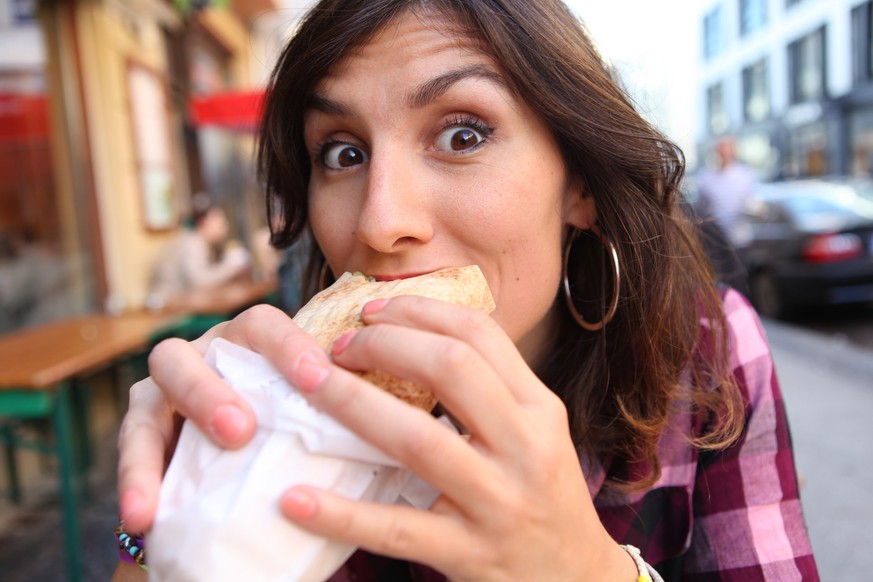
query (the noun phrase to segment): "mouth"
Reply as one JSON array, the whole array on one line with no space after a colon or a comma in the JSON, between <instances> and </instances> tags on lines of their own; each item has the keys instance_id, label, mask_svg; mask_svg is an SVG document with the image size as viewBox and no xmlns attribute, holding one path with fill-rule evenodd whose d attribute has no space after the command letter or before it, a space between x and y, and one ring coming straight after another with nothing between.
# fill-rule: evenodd
<instances>
[{"instance_id":1,"label":"mouth","mask_svg":"<svg viewBox=\"0 0 873 582\"><path fill-rule=\"evenodd\" d=\"M408 279L429 274L437 269L433 270L409 273L399 274L374 274L370 276L378 282L384 282Z\"/></svg>"}]
</instances>

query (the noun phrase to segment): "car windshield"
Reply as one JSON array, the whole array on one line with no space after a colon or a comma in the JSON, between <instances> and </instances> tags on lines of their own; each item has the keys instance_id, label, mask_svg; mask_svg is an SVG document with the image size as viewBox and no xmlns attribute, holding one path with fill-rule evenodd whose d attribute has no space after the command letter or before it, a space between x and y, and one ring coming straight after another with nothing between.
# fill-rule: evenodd
<instances>
[{"instance_id":1,"label":"car windshield","mask_svg":"<svg viewBox=\"0 0 873 582\"><path fill-rule=\"evenodd\" d=\"M790 190L779 196L792 220L801 231L830 231L848 228L860 224L873 222L873 191L863 192L853 186L841 184L819 184Z\"/></svg>"}]
</instances>

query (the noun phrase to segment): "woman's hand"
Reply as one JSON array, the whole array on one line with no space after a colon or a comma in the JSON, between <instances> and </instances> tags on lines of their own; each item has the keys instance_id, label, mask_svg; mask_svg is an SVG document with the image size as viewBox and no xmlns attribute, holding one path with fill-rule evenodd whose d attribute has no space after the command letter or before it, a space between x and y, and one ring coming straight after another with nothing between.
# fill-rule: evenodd
<instances>
[{"instance_id":1,"label":"woman's hand","mask_svg":"<svg viewBox=\"0 0 873 582\"><path fill-rule=\"evenodd\" d=\"M443 492L430 511L354 502L311 488L295 487L281 500L284 512L303 528L383 554L429 564L455 580L549 579L632 580L636 574L631 559L609 538L595 513L570 435L564 405L531 372L508 337L491 318L477 311L423 298L407 297L369 303L363 318L373 326L339 339L334 346L334 365L315 342L279 310L259 305L216 327L195 342L167 340L156 346L149 359L151 378L134 385L119 439L119 495L121 512L129 531L147 531L154 520L161 480L176 441L182 417L192 420L219 445L233 448L247 443L255 431L252 409L202 361L208 343L218 335L262 354L316 405L407 466ZM426 413L408 406L343 368L354 370L376 368L431 386L443 404L470 431L470 441L460 438Z\"/></svg>"},{"instance_id":2,"label":"woman's hand","mask_svg":"<svg viewBox=\"0 0 873 582\"><path fill-rule=\"evenodd\" d=\"M288 379L307 394L311 402L402 463L443 493L429 511L353 501L303 485L290 489L282 499L282 510L297 524L316 533L357 545L375 553L426 563L454 580L634 580L637 574L631 559L608 535L596 514L569 432L567 414L562 402L533 374L507 336L491 318L478 311L418 297L404 297L371 302L363 310L368 327L337 339L332 357L342 368L325 363L320 373L311 373L307 383ZM469 440L458 437L423 411L408 406L344 369L355 370L378 369L431 386L443 405L469 430Z\"/></svg>"},{"instance_id":3,"label":"woman's hand","mask_svg":"<svg viewBox=\"0 0 873 582\"><path fill-rule=\"evenodd\" d=\"M248 442L254 434L255 418L249 405L204 362L203 356L211 340L219 336L260 353L271 360L289 378L307 378L308 362L317 362L316 372L328 364L328 358L315 341L296 326L286 314L270 306L257 306L246 311L233 320L217 325L196 341L189 343L179 339L168 339L157 345L149 356L150 377L134 385L130 392L129 410L122 423L119 438L118 484L120 512L129 531L145 531L150 528L156 513L160 486L164 472L173 452L183 417L189 419L221 446L236 448Z\"/></svg>"}]
</instances>

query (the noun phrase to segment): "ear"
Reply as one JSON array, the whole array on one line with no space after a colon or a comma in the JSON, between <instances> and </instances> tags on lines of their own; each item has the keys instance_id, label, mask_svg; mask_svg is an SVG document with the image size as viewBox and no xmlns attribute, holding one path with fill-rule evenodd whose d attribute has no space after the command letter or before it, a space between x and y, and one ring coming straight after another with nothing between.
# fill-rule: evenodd
<instances>
[{"instance_id":1,"label":"ear","mask_svg":"<svg viewBox=\"0 0 873 582\"><path fill-rule=\"evenodd\" d=\"M574 183L567 191L565 205L565 221L580 230L589 230L596 224L597 214L594 198L590 193L586 192L580 179L578 183Z\"/></svg>"}]
</instances>

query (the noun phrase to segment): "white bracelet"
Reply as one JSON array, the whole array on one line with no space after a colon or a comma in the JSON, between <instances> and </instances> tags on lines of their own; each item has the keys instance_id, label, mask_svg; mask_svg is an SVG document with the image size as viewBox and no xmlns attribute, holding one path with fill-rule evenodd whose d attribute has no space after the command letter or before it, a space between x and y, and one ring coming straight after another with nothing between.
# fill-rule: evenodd
<instances>
[{"instance_id":1,"label":"white bracelet","mask_svg":"<svg viewBox=\"0 0 873 582\"><path fill-rule=\"evenodd\" d=\"M634 546L630 545L619 545L633 558L638 570L638 574L637 582L664 582L663 579L654 568L645 562L641 556L640 550Z\"/></svg>"}]
</instances>

